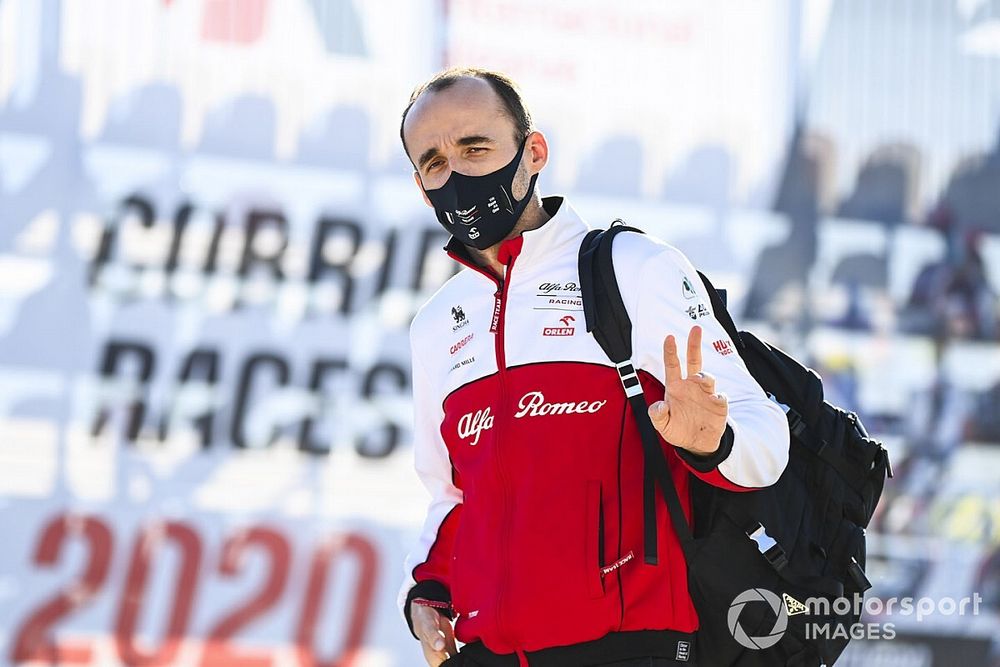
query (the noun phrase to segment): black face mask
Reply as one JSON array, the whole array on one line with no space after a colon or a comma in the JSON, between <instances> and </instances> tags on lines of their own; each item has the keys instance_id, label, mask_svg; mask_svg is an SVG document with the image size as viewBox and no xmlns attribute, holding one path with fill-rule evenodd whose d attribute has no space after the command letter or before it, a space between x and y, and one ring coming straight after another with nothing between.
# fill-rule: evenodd
<instances>
[{"instance_id":1,"label":"black face mask","mask_svg":"<svg viewBox=\"0 0 1000 667\"><path fill-rule=\"evenodd\" d=\"M513 159L505 166L491 173L480 176L469 176L453 171L443 187L424 191L433 205L437 218L447 232L464 244L482 250L494 245L509 235L529 202L537 177L537 173L531 178L527 192L520 201L515 201L511 193L512 184L526 143L526 137Z\"/></svg>"}]
</instances>

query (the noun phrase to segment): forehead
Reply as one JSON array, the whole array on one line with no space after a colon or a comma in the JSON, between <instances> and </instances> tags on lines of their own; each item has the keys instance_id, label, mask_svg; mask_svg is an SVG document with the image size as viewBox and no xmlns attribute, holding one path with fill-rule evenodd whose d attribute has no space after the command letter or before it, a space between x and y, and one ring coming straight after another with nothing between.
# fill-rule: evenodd
<instances>
[{"instance_id":1,"label":"forehead","mask_svg":"<svg viewBox=\"0 0 1000 667\"><path fill-rule=\"evenodd\" d=\"M459 80L444 90L424 92L414 103L406 117L403 127L407 147L411 156L418 155L426 149L445 145L464 136L480 135L498 139L508 135L513 139L514 123L506 112L501 99L487 81L476 78L468 77Z\"/></svg>"}]
</instances>

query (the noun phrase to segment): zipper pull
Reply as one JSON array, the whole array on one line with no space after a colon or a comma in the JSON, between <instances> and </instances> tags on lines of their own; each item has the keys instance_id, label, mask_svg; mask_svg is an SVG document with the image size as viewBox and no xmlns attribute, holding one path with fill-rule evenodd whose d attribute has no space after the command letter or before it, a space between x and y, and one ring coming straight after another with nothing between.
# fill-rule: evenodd
<instances>
[{"instance_id":1,"label":"zipper pull","mask_svg":"<svg viewBox=\"0 0 1000 667\"><path fill-rule=\"evenodd\" d=\"M493 314L490 329L490 333L497 334L499 330L499 322L501 310L502 298L502 292L499 288L494 294L495 302Z\"/></svg>"},{"instance_id":2,"label":"zipper pull","mask_svg":"<svg viewBox=\"0 0 1000 667\"><path fill-rule=\"evenodd\" d=\"M411 602L418 605L433 608L450 614L453 620L457 620L461 614L457 611L452 602L447 602L425 599L427 598L415 597Z\"/></svg>"}]
</instances>

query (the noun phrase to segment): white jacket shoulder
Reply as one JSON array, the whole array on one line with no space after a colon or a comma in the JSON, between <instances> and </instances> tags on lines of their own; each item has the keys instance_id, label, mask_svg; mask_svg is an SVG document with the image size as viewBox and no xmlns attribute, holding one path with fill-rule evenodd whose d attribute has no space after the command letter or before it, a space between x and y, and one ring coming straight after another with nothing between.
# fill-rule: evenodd
<instances>
[{"instance_id":1,"label":"white jacket shoulder","mask_svg":"<svg viewBox=\"0 0 1000 667\"><path fill-rule=\"evenodd\" d=\"M668 267L685 275L694 270L689 261L682 251L673 245L647 234L631 233L620 233L615 239L612 253L616 276L623 294L631 294L641 286L643 270L662 270ZM631 300L626 298L628 304Z\"/></svg>"},{"instance_id":2,"label":"white jacket shoulder","mask_svg":"<svg viewBox=\"0 0 1000 667\"><path fill-rule=\"evenodd\" d=\"M613 258L616 266L620 261L636 265L640 265L647 260L658 255L665 259L669 257L679 262L686 262L687 260L682 251L676 247L651 235L627 232L616 236L613 248Z\"/></svg>"}]
</instances>

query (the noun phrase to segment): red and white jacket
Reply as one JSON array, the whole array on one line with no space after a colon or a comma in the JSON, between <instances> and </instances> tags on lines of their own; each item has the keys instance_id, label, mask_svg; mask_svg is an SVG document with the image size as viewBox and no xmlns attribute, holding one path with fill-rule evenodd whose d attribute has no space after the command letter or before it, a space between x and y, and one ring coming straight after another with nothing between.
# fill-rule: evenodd
<instances>
[{"instance_id":1,"label":"red and white jacket","mask_svg":"<svg viewBox=\"0 0 1000 667\"><path fill-rule=\"evenodd\" d=\"M419 311L411 325L415 427L415 467L432 498L419 541L407 558L399 603L408 619L407 601L415 599L455 617L458 641L479 642L496 654L517 653L523 665L529 652L606 638L609 633L658 630L695 631L699 623L688 592L684 558L663 502L657 504L659 566L643 563L643 449L615 368L584 326L577 253L588 228L566 201L554 196L543 201L552 218L541 227L502 244L498 259L507 266L502 282L470 261L462 246L452 241L448 253L468 267L446 283ZM703 370L712 374L729 401L728 430L716 455L704 460L663 442L676 486L687 511L689 475L735 491L774 484L787 464L789 437L786 416L753 379L717 319L695 270L680 250L646 235L624 234L615 239L615 272L633 324L633 357L649 403L663 397L662 341L667 334L676 335L683 368L687 335L694 323L704 328Z\"/></svg>"}]
</instances>

